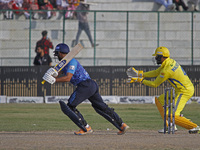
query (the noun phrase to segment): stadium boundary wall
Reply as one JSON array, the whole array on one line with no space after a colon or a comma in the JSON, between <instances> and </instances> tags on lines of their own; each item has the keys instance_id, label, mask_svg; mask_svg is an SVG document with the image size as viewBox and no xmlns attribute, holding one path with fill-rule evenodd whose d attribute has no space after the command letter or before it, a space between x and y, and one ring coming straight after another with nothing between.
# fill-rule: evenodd
<instances>
[{"instance_id":1,"label":"stadium boundary wall","mask_svg":"<svg viewBox=\"0 0 200 150\"><path fill-rule=\"evenodd\" d=\"M43 96L69 96L73 91L75 87L69 83L58 83L51 85L47 83L41 85L42 77L48 68L44 66L35 67L37 66L27 67L21 67L0 67L0 95L11 96L36 97ZM166 87L170 86L168 82L164 82L163 84L156 88L149 87L138 83L130 84L125 83L127 79L126 70L131 66L95 66L97 67L86 66L85 68L93 79L98 83L101 95L108 96L154 96L159 95L163 93ZM199 77L200 71L200 66L182 66L190 78L194 85L195 89L194 96L200 96L200 90L199 86L200 76ZM149 71L159 67L153 66L135 66L136 69L140 70Z\"/></svg>"}]
</instances>

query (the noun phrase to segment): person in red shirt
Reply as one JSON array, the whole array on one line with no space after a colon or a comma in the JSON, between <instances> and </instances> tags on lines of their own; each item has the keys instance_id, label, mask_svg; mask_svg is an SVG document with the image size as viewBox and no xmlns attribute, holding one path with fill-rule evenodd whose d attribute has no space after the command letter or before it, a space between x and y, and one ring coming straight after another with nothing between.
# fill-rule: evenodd
<instances>
[{"instance_id":1,"label":"person in red shirt","mask_svg":"<svg viewBox=\"0 0 200 150\"><path fill-rule=\"evenodd\" d=\"M38 41L37 41L35 49L36 54L37 52L38 45L39 46L43 46L44 48L44 53L49 55L49 49L53 49L54 48L53 43L49 40L51 39L47 38L47 36L48 32L45 30L43 31L42 32L42 39L41 39Z\"/></svg>"}]
</instances>

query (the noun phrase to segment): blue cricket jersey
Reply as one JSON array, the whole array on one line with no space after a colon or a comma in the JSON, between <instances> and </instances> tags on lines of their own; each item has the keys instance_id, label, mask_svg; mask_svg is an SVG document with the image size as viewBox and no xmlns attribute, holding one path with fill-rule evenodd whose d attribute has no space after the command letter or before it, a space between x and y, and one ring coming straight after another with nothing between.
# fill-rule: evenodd
<instances>
[{"instance_id":1,"label":"blue cricket jersey","mask_svg":"<svg viewBox=\"0 0 200 150\"><path fill-rule=\"evenodd\" d=\"M88 73L87 72L79 62L74 58L62 69L62 70L65 75L68 73L72 73L73 75L70 81L72 84L76 86L78 84L83 81L88 80L86 79L91 79Z\"/></svg>"}]
</instances>

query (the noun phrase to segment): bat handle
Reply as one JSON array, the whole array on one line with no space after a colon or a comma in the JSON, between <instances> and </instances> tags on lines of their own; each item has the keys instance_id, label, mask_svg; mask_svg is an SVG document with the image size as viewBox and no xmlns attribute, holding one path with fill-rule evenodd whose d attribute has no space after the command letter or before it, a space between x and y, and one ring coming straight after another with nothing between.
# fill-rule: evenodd
<instances>
[{"instance_id":1,"label":"bat handle","mask_svg":"<svg viewBox=\"0 0 200 150\"><path fill-rule=\"evenodd\" d=\"M44 80L40 83L44 84L46 81Z\"/></svg>"}]
</instances>

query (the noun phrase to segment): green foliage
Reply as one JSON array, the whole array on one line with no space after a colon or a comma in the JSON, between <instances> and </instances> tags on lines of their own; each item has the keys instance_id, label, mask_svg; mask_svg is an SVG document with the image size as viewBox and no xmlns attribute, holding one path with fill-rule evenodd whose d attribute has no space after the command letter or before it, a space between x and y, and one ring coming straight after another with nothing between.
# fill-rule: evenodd
<instances>
[{"instance_id":1,"label":"green foliage","mask_svg":"<svg viewBox=\"0 0 200 150\"><path fill-rule=\"evenodd\" d=\"M78 127L66 116L61 112L59 104L0 104L0 121L1 119L0 127L0 131L11 131L9 132L16 131L22 132L31 131L71 131L78 130ZM119 115L122 119L125 122L129 125L131 129L136 130L157 130L163 127L163 122L159 113L156 107L156 105L152 104L109 104L109 106L115 108L115 110ZM94 130L118 130L114 126L102 117L95 112L91 105L87 104L82 104L78 106L78 110L82 113L87 122L91 125ZM196 123L200 125L200 104L189 104L184 108L183 112L184 116Z\"/></svg>"}]
</instances>

